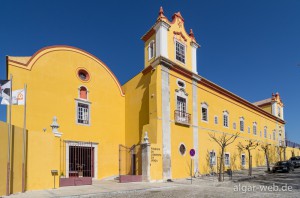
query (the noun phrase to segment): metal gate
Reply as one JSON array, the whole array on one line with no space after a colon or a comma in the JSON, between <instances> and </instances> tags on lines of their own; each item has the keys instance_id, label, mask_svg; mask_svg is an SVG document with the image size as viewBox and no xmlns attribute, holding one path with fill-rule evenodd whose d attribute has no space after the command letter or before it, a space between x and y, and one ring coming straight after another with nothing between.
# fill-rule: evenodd
<instances>
[{"instance_id":1,"label":"metal gate","mask_svg":"<svg viewBox=\"0 0 300 198\"><path fill-rule=\"evenodd\" d=\"M62 141L62 153L63 153L61 161L61 171L62 169L60 180L60 187L65 186L90 185L92 184L92 179L94 176L94 169L95 153L94 148L92 142L84 142L66 141Z\"/></svg>"},{"instance_id":2,"label":"metal gate","mask_svg":"<svg viewBox=\"0 0 300 198\"><path fill-rule=\"evenodd\" d=\"M139 145L134 145L131 147L127 147L123 145L119 145L119 181L120 183L131 182L138 182L142 181L142 149L141 145L137 144Z\"/></svg>"}]
</instances>

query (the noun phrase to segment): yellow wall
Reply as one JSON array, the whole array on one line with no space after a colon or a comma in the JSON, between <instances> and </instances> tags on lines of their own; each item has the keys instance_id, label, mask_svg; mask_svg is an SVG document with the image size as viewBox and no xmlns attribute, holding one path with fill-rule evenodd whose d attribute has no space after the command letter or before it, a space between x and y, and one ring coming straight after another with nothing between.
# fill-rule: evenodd
<instances>
[{"instance_id":1,"label":"yellow wall","mask_svg":"<svg viewBox=\"0 0 300 198\"><path fill-rule=\"evenodd\" d=\"M50 135L54 136L50 127L53 117L57 115L58 123L60 125L59 132L63 132L62 140L68 140L98 143L98 175L95 177L99 179L118 175L119 170L118 163L118 144L125 144L125 98L122 89L117 80L105 64L95 57L84 51L79 49L65 46L56 46L43 49L33 56L26 66L12 61L8 61L8 73L13 75L13 89L22 89L25 82L27 85L27 127L29 134L32 132L44 134L43 129ZM90 101L90 126L85 126L76 124L76 99L79 98L79 86L85 86L88 90L88 101ZM48 181L44 184L31 175L38 174L37 167L30 165L28 174L36 179L29 180L28 188L33 189L42 188L51 184ZM12 106L13 119L13 124L19 126L23 126L23 106ZM87 82L81 81L77 75L78 68L84 68L90 73L90 80ZM34 143L29 145L29 150L42 149L32 141ZM59 156L54 163L60 165ZM29 161L39 159L29 157ZM44 175L38 176L42 178Z\"/></svg>"},{"instance_id":2,"label":"yellow wall","mask_svg":"<svg viewBox=\"0 0 300 198\"><path fill-rule=\"evenodd\" d=\"M0 149L1 153L0 158L0 196L6 194L6 188L7 170L7 165L8 159L7 155L8 149L8 126L6 123L2 122L0 122Z\"/></svg>"}]
</instances>

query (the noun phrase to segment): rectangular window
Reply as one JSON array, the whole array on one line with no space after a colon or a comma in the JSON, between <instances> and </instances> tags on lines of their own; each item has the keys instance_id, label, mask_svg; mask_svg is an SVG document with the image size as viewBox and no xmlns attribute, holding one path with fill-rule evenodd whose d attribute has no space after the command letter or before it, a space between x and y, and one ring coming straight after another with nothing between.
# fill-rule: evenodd
<instances>
[{"instance_id":1,"label":"rectangular window","mask_svg":"<svg viewBox=\"0 0 300 198\"><path fill-rule=\"evenodd\" d=\"M233 129L236 129L236 123L234 121L233 125Z\"/></svg>"},{"instance_id":2,"label":"rectangular window","mask_svg":"<svg viewBox=\"0 0 300 198\"><path fill-rule=\"evenodd\" d=\"M248 133L250 134L251 133L250 128L249 126L248 128Z\"/></svg>"},{"instance_id":3,"label":"rectangular window","mask_svg":"<svg viewBox=\"0 0 300 198\"><path fill-rule=\"evenodd\" d=\"M177 97L177 110L184 113L186 112L186 99L182 97L178 96Z\"/></svg>"},{"instance_id":4,"label":"rectangular window","mask_svg":"<svg viewBox=\"0 0 300 198\"><path fill-rule=\"evenodd\" d=\"M78 102L77 105L77 123L82 124L87 124L87 126L90 122L89 121L89 104L86 104Z\"/></svg>"},{"instance_id":5,"label":"rectangular window","mask_svg":"<svg viewBox=\"0 0 300 198\"><path fill-rule=\"evenodd\" d=\"M241 162L242 166L245 166L246 165L246 161L245 154L242 154L241 157Z\"/></svg>"},{"instance_id":6,"label":"rectangular window","mask_svg":"<svg viewBox=\"0 0 300 198\"><path fill-rule=\"evenodd\" d=\"M218 124L218 117L216 115L214 118L214 123L217 124Z\"/></svg>"},{"instance_id":7,"label":"rectangular window","mask_svg":"<svg viewBox=\"0 0 300 198\"><path fill-rule=\"evenodd\" d=\"M229 153L225 153L225 157L224 160L225 166L229 166L230 164L230 157Z\"/></svg>"},{"instance_id":8,"label":"rectangular window","mask_svg":"<svg viewBox=\"0 0 300 198\"><path fill-rule=\"evenodd\" d=\"M202 120L204 121L208 121L207 116L207 108L202 107Z\"/></svg>"},{"instance_id":9,"label":"rectangular window","mask_svg":"<svg viewBox=\"0 0 300 198\"><path fill-rule=\"evenodd\" d=\"M223 126L228 127L228 115L223 115Z\"/></svg>"},{"instance_id":10,"label":"rectangular window","mask_svg":"<svg viewBox=\"0 0 300 198\"><path fill-rule=\"evenodd\" d=\"M176 60L181 61L179 62L185 63L185 46L179 42L178 41L174 42L176 43Z\"/></svg>"},{"instance_id":11,"label":"rectangular window","mask_svg":"<svg viewBox=\"0 0 300 198\"><path fill-rule=\"evenodd\" d=\"M274 130L273 132L273 140L277 139L276 138L276 135Z\"/></svg>"},{"instance_id":12,"label":"rectangular window","mask_svg":"<svg viewBox=\"0 0 300 198\"><path fill-rule=\"evenodd\" d=\"M240 131L242 131L243 133L244 129L244 121L242 119L240 122Z\"/></svg>"},{"instance_id":13,"label":"rectangular window","mask_svg":"<svg viewBox=\"0 0 300 198\"><path fill-rule=\"evenodd\" d=\"M211 167L212 165L216 165L216 155L214 151L211 151L210 154L210 163Z\"/></svg>"},{"instance_id":14,"label":"rectangular window","mask_svg":"<svg viewBox=\"0 0 300 198\"><path fill-rule=\"evenodd\" d=\"M149 55L149 60L153 58L154 56L154 41L151 41L149 44L149 49L148 47L149 52L148 57Z\"/></svg>"}]
</instances>

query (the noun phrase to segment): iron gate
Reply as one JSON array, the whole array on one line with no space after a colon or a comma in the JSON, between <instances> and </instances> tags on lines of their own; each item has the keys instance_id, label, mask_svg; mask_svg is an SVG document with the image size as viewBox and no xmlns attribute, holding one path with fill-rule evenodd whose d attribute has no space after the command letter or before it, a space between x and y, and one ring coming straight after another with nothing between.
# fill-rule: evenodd
<instances>
[{"instance_id":1,"label":"iron gate","mask_svg":"<svg viewBox=\"0 0 300 198\"><path fill-rule=\"evenodd\" d=\"M60 186L69 186L84 185L88 185L92 184L92 179L94 176L95 153L94 148L92 142L87 142L63 141L61 148L62 153L61 166L62 171L60 177Z\"/></svg>"}]
</instances>

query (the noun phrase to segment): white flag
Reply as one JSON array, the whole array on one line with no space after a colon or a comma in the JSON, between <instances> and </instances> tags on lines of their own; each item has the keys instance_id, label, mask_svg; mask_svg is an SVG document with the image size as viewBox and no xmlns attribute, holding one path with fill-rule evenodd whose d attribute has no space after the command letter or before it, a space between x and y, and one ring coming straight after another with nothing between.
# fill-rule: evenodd
<instances>
[{"instance_id":1,"label":"white flag","mask_svg":"<svg viewBox=\"0 0 300 198\"><path fill-rule=\"evenodd\" d=\"M10 98L11 82L10 80L0 80L0 97L6 98L8 99Z\"/></svg>"},{"instance_id":2,"label":"white flag","mask_svg":"<svg viewBox=\"0 0 300 198\"><path fill-rule=\"evenodd\" d=\"M16 90L12 92L12 104L15 105L24 105L25 101L25 94L26 94L24 90L25 89L19 89L21 90ZM9 105L10 104L9 97L7 98L2 97L4 98L2 99L1 104L5 105Z\"/></svg>"}]
</instances>

